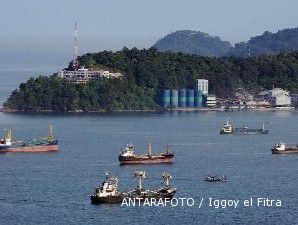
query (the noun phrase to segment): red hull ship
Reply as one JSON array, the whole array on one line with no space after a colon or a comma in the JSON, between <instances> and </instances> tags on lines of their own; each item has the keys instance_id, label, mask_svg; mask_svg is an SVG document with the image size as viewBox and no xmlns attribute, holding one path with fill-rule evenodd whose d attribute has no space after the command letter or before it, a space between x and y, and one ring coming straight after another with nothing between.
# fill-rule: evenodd
<instances>
[{"instance_id":1,"label":"red hull ship","mask_svg":"<svg viewBox=\"0 0 298 225\"><path fill-rule=\"evenodd\" d=\"M174 153L169 152L169 146L167 146L166 151L166 152L158 154L152 154L152 150L151 143L149 143L148 146L148 154L144 155L135 155L134 150L134 145L132 144L128 145L122 152L119 156L119 161L121 165L138 164L150 164L169 163L173 163Z\"/></svg>"},{"instance_id":2,"label":"red hull ship","mask_svg":"<svg viewBox=\"0 0 298 225\"><path fill-rule=\"evenodd\" d=\"M34 139L29 141L19 141L13 142L12 139L12 132L9 130L5 129L6 135L6 137L0 140L0 153L4 153L13 152L11 153L18 152L24 152L22 153L31 152L47 152L58 151L59 149L58 144L58 140L54 138L52 127L51 125L50 128L50 134L49 136L38 139Z\"/></svg>"}]
</instances>

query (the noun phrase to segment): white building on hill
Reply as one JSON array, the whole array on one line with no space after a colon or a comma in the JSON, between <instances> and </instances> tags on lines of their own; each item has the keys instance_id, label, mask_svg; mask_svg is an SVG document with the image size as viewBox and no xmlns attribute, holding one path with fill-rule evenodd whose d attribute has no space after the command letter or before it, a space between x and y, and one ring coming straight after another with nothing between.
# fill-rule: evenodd
<instances>
[{"instance_id":1,"label":"white building on hill","mask_svg":"<svg viewBox=\"0 0 298 225\"><path fill-rule=\"evenodd\" d=\"M83 84L87 83L88 81L92 79L105 78L118 78L118 79L123 77L123 74L119 73L113 73L106 70L97 70L99 71L93 70L89 70L83 67L79 68L81 69L75 70L71 70L73 71L67 70L62 70L58 72L58 77L60 77L70 82L70 83Z\"/></svg>"}]
</instances>

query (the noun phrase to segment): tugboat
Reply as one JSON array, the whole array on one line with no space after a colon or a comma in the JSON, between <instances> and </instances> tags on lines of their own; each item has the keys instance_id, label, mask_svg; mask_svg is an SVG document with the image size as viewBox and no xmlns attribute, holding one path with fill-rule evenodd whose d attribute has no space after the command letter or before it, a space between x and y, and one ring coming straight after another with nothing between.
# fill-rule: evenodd
<instances>
[{"instance_id":1,"label":"tugboat","mask_svg":"<svg viewBox=\"0 0 298 225\"><path fill-rule=\"evenodd\" d=\"M204 178L205 181L210 182L227 182L227 177L225 176L219 177L221 176L208 176Z\"/></svg>"},{"instance_id":2,"label":"tugboat","mask_svg":"<svg viewBox=\"0 0 298 225\"><path fill-rule=\"evenodd\" d=\"M228 120L227 120L223 127L221 127L220 132L220 134L268 134L269 132L269 130L267 130L266 131L265 126L263 122L262 128L258 129L253 129L246 127L236 127L230 124Z\"/></svg>"},{"instance_id":3,"label":"tugboat","mask_svg":"<svg viewBox=\"0 0 298 225\"><path fill-rule=\"evenodd\" d=\"M227 120L223 127L220 129L220 134L233 134L235 129L235 127L234 127L230 124L228 120Z\"/></svg>"},{"instance_id":4,"label":"tugboat","mask_svg":"<svg viewBox=\"0 0 298 225\"><path fill-rule=\"evenodd\" d=\"M174 153L170 152L170 148L168 144L164 153L156 154L152 154L152 146L150 142L149 141L148 148L148 154L144 155L136 155L134 152L134 145L132 144L127 145L127 147L120 153L119 157L119 161L121 165L134 164L139 164L168 163L173 163Z\"/></svg>"},{"instance_id":5,"label":"tugboat","mask_svg":"<svg viewBox=\"0 0 298 225\"><path fill-rule=\"evenodd\" d=\"M41 138L37 139L33 139L28 141L12 141L13 139L12 131L8 129L4 129L5 133L5 138L0 139L0 153L15 152L41 152L58 151L58 140L54 137L53 133L53 129L51 125L50 126L50 134L46 137Z\"/></svg>"},{"instance_id":6,"label":"tugboat","mask_svg":"<svg viewBox=\"0 0 298 225\"><path fill-rule=\"evenodd\" d=\"M155 190L150 190L143 188L143 181L146 177L146 173L143 171L136 171L134 175L139 179L138 187L128 192L119 192L118 187L118 180L116 177L112 177L106 174L106 179L99 188L96 188L94 193L90 197L92 204L109 203L121 203L125 199L123 198L138 199L141 201L145 201L145 199L150 199L152 198L157 199L172 198L176 192L176 188L170 187L169 181L173 177L167 173L162 173L162 177L165 183L164 187L159 188Z\"/></svg>"},{"instance_id":7,"label":"tugboat","mask_svg":"<svg viewBox=\"0 0 298 225\"><path fill-rule=\"evenodd\" d=\"M272 150L271 148L272 154L285 154L294 153L298 153L298 145L290 146L288 146L284 143L281 142L273 146Z\"/></svg>"}]
</instances>

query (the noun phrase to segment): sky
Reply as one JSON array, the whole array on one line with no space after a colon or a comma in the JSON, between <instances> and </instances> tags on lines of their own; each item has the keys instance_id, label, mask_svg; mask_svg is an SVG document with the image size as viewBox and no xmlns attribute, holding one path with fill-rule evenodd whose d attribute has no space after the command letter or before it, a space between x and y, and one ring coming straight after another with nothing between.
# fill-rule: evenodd
<instances>
[{"instance_id":1,"label":"sky","mask_svg":"<svg viewBox=\"0 0 298 225\"><path fill-rule=\"evenodd\" d=\"M43 51L71 55L73 38L74 20L78 22L79 50L80 54L91 51L110 50L116 50L121 49L125 46L130 47L147 48L160 38L171 32L184 29L197 30L221 37L221 39L234 43L247 40L253 36L259 35L266 31L276 32L281 29L297 27L298 15L298 0L292 0L161 0L30 0L0 0L0 54L15 53L25 54L29 52Z\"/></svg>"}]
</instances>

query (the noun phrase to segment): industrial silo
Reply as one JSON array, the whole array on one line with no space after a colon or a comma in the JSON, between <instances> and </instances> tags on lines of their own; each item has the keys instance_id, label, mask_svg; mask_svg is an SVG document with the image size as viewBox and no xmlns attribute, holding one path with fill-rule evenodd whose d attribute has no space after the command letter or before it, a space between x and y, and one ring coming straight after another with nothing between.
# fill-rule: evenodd
<instances>
[{"instance_id":1,"label":"industrial silo","mask_svg":"<svg viewBox=\"0 0 298 225\"><path fill-rule=\"evenodd\" d=\"M171 97L170 90L164 90L163 93L163 102L162 100L164 107L169 107L171 104L170 95Z\"/></svg>"},{"instance_id":2,"label":"industrial silo","mask_svg":"<svg viewBox=\"0 0 298 225\"><path fill-rule=\"evenodd\" d=\"M202 91L200 90L196 90L195 93L194 103L195 107L202 107L203 105L203 98Z\"/></svg>"},{"instance_id":3,"label":"industrial silo","mask_svg":"<svg viewBox=\"0 0 298 225\"><path fill-rule=\"evenodd\" d=\"M178 90L171 90L171 106L177 108L178 106Z\"/></svg>"},{"instance_id":4,"label":"industrial silo","mask_svg":"<svg viewBox=\"0 0 298 225\"><path fill-rule=\"evenodd\" d=\"M187 94L186 96L187 92L186 89L183 89L179 90L179 95L178 99L179 107L184 108L186 107L186 98Z\"/></svg>"},{"instance_id":5,"label":"industrial silo","mask_svg":"<svg viewBox=\"0 0 298 225\"><path fill-rule=\"evenodd\" d=\"M194 107L194 90L187 90L187 106L190 107Z\"/></svg>"}]
</instances>

